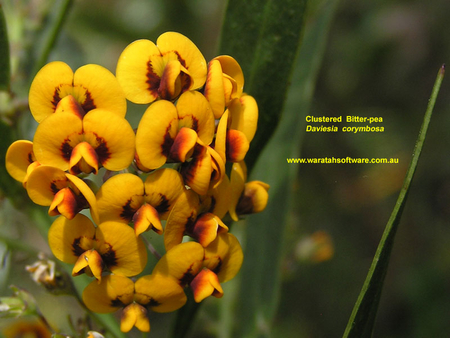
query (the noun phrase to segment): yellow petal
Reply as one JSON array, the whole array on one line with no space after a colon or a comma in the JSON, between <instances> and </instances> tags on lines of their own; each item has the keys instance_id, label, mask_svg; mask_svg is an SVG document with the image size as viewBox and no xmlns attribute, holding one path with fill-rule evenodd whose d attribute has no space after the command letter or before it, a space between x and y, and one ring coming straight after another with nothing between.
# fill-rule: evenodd
<instances>
[{"instance_id":1,"label":"yellow petal","mask_svg":"<svg viewBox=\"0 0 450 338\"><path fill-rule=\"evenodd\" d=\"M236 213L236 207L242 193L244 189L247 178L247 172L245 162L241 162L239 163L234 163L232 167L230 179L230 190L231 190L230 194L229 213L234 221L238 221L240 219Z\"/></svg>"},{"instance_id":2,"label":"yellow petal","mask_svg":"<svg viewBox=\"0 0 450 338\"><path fill-rule=\"evenodd\" d=\"M65 172L57 168L46 166L41 166L37 168L30 174L27 185L27 191L30 198L35 204L46 206L50 206L56 193L60 190L68 187L69 185Z\"/></svg>"},{"instance_id":3,"label":"yellow petal","mask_svg":"<svg viewBox=\"0 0 450 338\"><path fill-rule=\"evenodd\" d=\"M222 220L228 211L231 197L231 188L230 181L227 175L224 176L221 182L217 187L213 189L211 193L211 197L213 200L211 204L212 208L207 210L215 215Z\"/></svg>"},{"instance_id":4,"label":"yellow petal","mask_svg":"<svg viewBox=\"0 0 450 338\"><path fill-rule=\"evenodd\" d=\"M190 285L190 286L193 291L194 296L194 300L198 303L204 299L212 295L213 296L219 298L223 297L223 290L221 286L218 278L215 273L208 269L202 269L193 280Z\"/></svg>"},{"instance_id":5,"label":"yellow petal","mask_svg":"<svg viewBox=\"0 0 450 338\"><path fill-rule=\"evenodd\" d=\"M164 168L154 171L153 173L149 174L145 182L145 201L156 209L162 220L166 220L180 194L185 190L182 175L175 170L168 168Z\"/></svg>"},{"instance_id":6,"label":"yellow petal","mask_svg":"<svg viewBox=\"0 0 450 338\"><path fill-rule=\"evenodd\" d=\"M99 223L98 209L97 204L96 198L93 192L90 187L86 182L75 176L70 174L66 174L67 179L70 181L70 186L72 190L80 192L77 197L79 204L79 206L85 208L89 207L91 215L95 223ZM81 201L86 201L87 205L80 204ZM80 198L80 194L84 198L82 199Z\"/></svg>"},{"instance_id":7,"label":"yellow petal","mask_svg":"<svg viewBox=\"0 0 450 338\"><path fill-rule=\"evenodd\" d=\"M206 213L198 218L189 234L200 243L203 247L207 247L210 243L216 239L218 232L228 231L228 227L215 215L210 213Z\"/></svg>"},{"instance_id":8,"label":"yellow petal","mask_svg":"<svg viewBox=\"0 0 450 338\"><path fill-rule=\"evenodd\" d=\"M224 82L229 82L232 86L232 90L224 95L231 100L235 98L239 98L242 94L244 85L244 76L241 68L237 61L232 57L227 55L223 55L214 58L214 60L218 60L220 62L225 79ZM224 86L228 87L227 85Z\"/></svg>"},{"instance_id":9,"label":"yellow petal","mask_svg":"<svg viewBox=\"0 0 450 338\"><path fill-rule=\"evenodd\" d=\"M127 108L125 95L119 83L114 75L107 69L101 66L93 64L89 64L76 69L73 80L73 94L75 98L80 104L84 111L87 113L91 110L97 108L106 110L121 117L125 117Z\"/></svg>"},{"instance_id":10,"label":"yellow petal","mask_svg":"<svg viewBox=\"0 0 450 338\"><path fill-rule=\"evenodd\" d=\"M213 167L211 157L208 152L206 147L198 144L194 148L194 152L191 161L183 163L181 169L181 173L184 179L186 185L190 186L189 187L200 195L204 195L208 192Z\"/></svg>"},{"instance_id":11,"label":"yellow petal","mask_svg":"<svg viewBox=\"0 0 450 338\"><path fill-rule=\"evenodd\" d=\"M204 266L217 274L220 282L225 282L235 277L241 267L243 260L243 252L238 240L235 236L227 232L220 232L215 241L210 244L205 250Z\"/></svg>"},{"instance_id":12,"label":"yellow petal","mask_svg":"<svg viewBox=\"0 0 450 338\"><path fill-rule=\"evenodd\" d=\"M249 143L244 133L240 131L232 129L227 130L226 153L227 161L234 162L239 162L243 161L247 152L249 148Z\"/></svg>"},{"instance_id":13,"label":"yellow petal","mask_svg":"<svg viewBox=\"0 0 450 338\"><path fill-rule=\"evenodd\" d=\"M120 328L122 332L128 332L135 326L142 332L150 332L150 325L149 320L147 316L147 310L139 304L133 303L124 308L121 317L121 323Z\"/></svg>"},{"instance_id":14,"label":"yellow petal","mask_svg":"<svg viewBox=\"0 0 450 338\"><path fill-rule=\"evenodd\" d=\"M136 236L138 236L142 233L149 230L154 230L156 233L161 234L163 233L163 229L161 223L158 212L154 207L148 204L144 204L138 209L133 218L134 227Z\"/></svg>"},{"instance_id":15,"label":"yellow petal","mask_svg":"<svg viewBox=\"0 0 450 338\"><path fill-rule=\"evenodd\" d=\"M153 274L159 274L171 276L177 280L181 286L188 285L200 270L202 266L204 255L204 249L199 243L193 242L186 242L177 245L168 251L166 253L157 263L153 270Z\"/></svg>"},{"instance_id":16,"label":"yellow petal","mask_svg":"<svg viewBox=\"0 0 450 338\"><path fill-rule=\"evenodd\" d=\"M207 100L200 92L194 91L187 91L181 95L177 102L176 108L177 107L179 122L179 128L186 127L195 130L204 144L208 145L211 143L215 133L215 121L211 106Z\"/></svg>"},{"instance_id":17,"label":"yellow petal","mask_svg":"<svg viewBox=\"0 0 450 338\"><path fill-rule=\"evenodd\" d=\"M44 165L52 166L64 170L68 170L71 154L74 147L83 140L82 130L83 132L82 121L78 116L68 112L59 112L61 113L51 115L38 125L33 142L33 151L36 157L37 161Z\"/></svg>"},{"instance_id":18,"label":"yellow petal","mask_svg":"<svg viewBox=\"0 0 450 338\"><path fill-rule=\"evenodd\" d=\"M181 243L186 230L186 225L194 223L197 217L198 209L200 202L197 194L191 190L184 190L179 196L168 217L165 228L164 239L165 248L168 251L176 245Z\"/></svg>"},{"instance_id":19,"label":"yellow petal","mask_svg":"<svg viewBox=\"0 0 450 338\"><path fill-rule=\"evenodd\" d=\"M210 188L215 188L221 183L225 176L226 175L225 170L225 162L219 154L219 153L209 146L207 148L207 152L209 155L211 159L212 171L210 181Z\"/></svg>"},{"instance_id":20,"label":"yellow petal","mask_svg":"<svg viewBox=\"0 0 450 338\"><path fill-rule=\"evenodd\" d=\"M192 85L189 89L198 89L204 85L206 77L207 66L206 61L200 51L193 42L183 35L175 32L166 32L158 37L156 45L163 55L170 53L174 53L180 62L188 71L192 78Z\"/></svg>"},{"instance_id":21,"label":"yellow petal","mask_svg":"<svg viewBox=\"0 0 450 338\"><path fill-rule=\"evenodd\" d=\"M47 117L53 114L60 99L72 93L73 71L68 65L63 62L55 61L47 64L37 73L30 87L29 96L29 104L31 113L37 122L41 122Z\"/></svg>"},{"instance_id":22,"label":"yellow petal","mask_svg":"<svg viewBox=\"0 0 450 338\"><path fill-rule=\"evenodd\" d=\"M239 215L243 215L261 212L264 210L267 204L269 195L268 196L269 185L263 182L259 181L252 181L246 183L242 194L236 207L236 213Z\"/></svg>"},{"instance_id":23,"label":"yellow petal","mask_svg":"<svg viewBox=\"0 0 450 338\"><path fill-rule=\"evenodd\" d=\"M171 276L157 273L157 274L146 275L138 279L135 284L135 300L140 304L147 306L153 311L162 313L175 311L183 306L187 300L183 287L181 287L176 279Z\"/></svg>"},{"instance_id":24,"label":"yellow petal","mask_svg":"<svg viewBox=\"0 0 450 338\"><path fill-rule=\"evenodd\" d=\"M126 98L134 103L145 104L152 102L159 96L158 92L160 80L162 73L155 70L156 67L150 63L150 59L157 57L162 60L159 50L153 42L144 39L135 41L126 47L119 58L116 70L116 76L124 91Z\"/></svg>"},{"instance_id":25,"label":"yellow petal","mask_svg":"<svg viewBox=\"0 0 450 338\"><path fill-rule=\"evenodd\" d=\"M161 167L166 161L175 138L177 134L178 126L178 120L177 111L174 105L170 101L160 100L151 105L146 111L139 124L136 135L136 151L139 157L140 162L146 167L150 169L155 169Z\"/></svg>"},{"instance_id":26,"label":"yellow petal","mask_svg":"<svg viewBox=\"0 0 450 338\"><path fill-rule=\"evenodd\" d=\"M78 208L78 205L76 197L72 190L68 188L65 188L60 190L56 193L52 202L49 207L48 215L53 216L61 215L69 219L73 219L78 212L81 211L81 208Z\"/></svg>"},{"instance_id":27,"label":"yellow petal","mask_svg":"<svg viewBox=\"0 0 450 338\"><path fill-rule=\"evenodd\" d=\"M211 60L208 65L208 72L205 86L204 90L204 94L210 104L214 114L215 119L219 119L223 115L225 108L225 97L223 81L223 77L222 68L219 60Z\"/></svg>"},{"instance_id":28,"label":"yellow petal","mask_svg":"<svg viewBox=\"0 0 450 338\"><path fill-rule=\"evenodd\" d=\"M108 170L115 171L119 171L125 169L130 165L134 158L135 150L135 135L133 130L127 120L106 110L100 109L96 109L91 111L84 117L83 121L84 137L86 142L90 143L95 150L98 157L98 161Z\"/></svg>"},{"instance_id":29,"label":"yellow petal","mask_svg":"<svg viewBox=\"0 0 450 338\"><path fill-rule=\"evenodd\" d=\"M98 225L96 233L96 238L100 243L97 250L102 257L105 264L113 273L128 276L133 276L142 272L147 262L147 251L144 243L141 238L136 236L132 228L122 223L111 221L107 221Z\"/></svg>"},{"instance_id":30,"label":"yellow petal","mask_svg":"<svg viewBox=\"0 0 450 338\"><path fill-rule=\"evenodd\" d=\"M134 291L134 282L130 279L126 277L115 275L110 275L103 277L100 283L96 281L91 282L84 290L82 296L84 304L92 311L98 313L110 313L128 305L133 301Z\"/></svg>"},{"instance_id":31,"label":"yellow petal","mask_svg":"<svg viewBox=\"0 0 450 338\"><path fill-rule=\"evenodd\" d=\"M33 151L33 144L31 141L23 140L19 140L12 143L9 147L6 153L5 159L6 169L10 175L16 180L22 182L24 181L27 174L27 169L30 164L36 161Z\"/></svg>"},{"instance_id":32,"label":"yellow petal","mask_svg":"<svg viewBox=\"0 0 450 338\"><path fill-rule=\"evenodd\" d=\"M229 107L230 114L230 118L231 122L229 127L243 132L247 138L248 142L251 142L255 134L257 129L258 113L258 107L256 101L252 96L244 94L238 99L232 101Z\"/></svg>"},{"instance_id":33,"label":"yellow petal","mask_svg":"<svg viewBox=\"0 0 450 338\"><path fill-rule=\"evenodd\" d=\"M54 113L66 112L71 113L78 117L78 118L82 119L86 113L81 106L79 102L75 99L73 95L69 94L68 95L60 99L61 100L57 103L56 108Z\"/></svg>"},{"instance_id":34,"label":"yellow petal","mask_svg":"<svg viewBox=\"0 0 450 338\"><path fill-rule=\"evenodd\" d=\"M125 223L130 223L135 213L141 206L144 202L144 185L141 179L136 175L128 173L122 173L114 176L108 179L100 188L96 195L100 222L111 221L119 221Z\"/></svg>"},{"instance_id":35,"label":"yellow petal","mask_svg":"<svg viewBox=\"0 0 450 338\"><path fill-rule=\"evenodd\" d=\"M93 248L93 239L95 235L95 226L87 217L79 213L73 220L68 220L64 217L59 217L54 221L49 230L48 237L49 246L56 258L66 263L73 264L78 260L78 257L86 251Z\"/></svg>"},{"instance_id":36,"label":"yellow petal","mask_svg":"<svg viewBox=\"0 0 450 338\"><path fill-rule=\"evenodd\" d=\"M104 267L102 258L96 250L92 249L91 250L85 251L78 259L74 266L72 272L72 276L77 276L85 272L84 269L89 268L90 273L101 283L102 274Z\"/></svg>"},{"instance_id":37,"label":"yellow petal","mask_svg":"<svg viewBox=\"0 0 450 338\"><path fill-rule=\"evenodd\" d=\"M185 87L190 88L190 77L187 75L182 73L182 68L181 63L177 60L170 60L165 66L161 79L160 86L158 91L159 95L162 99L169 100L173 100L178 97L184 88Z\"/></svg>"},{"instance_id":38,"label":"yellow petal","mask_svg":"<svg viewBox=\"0 0 450 338\"><path fill-rule=\"evenodd\" d=\"M228 120L229 110L227 109L220 119L219 122L217 129L216 136L214 144L214 148L216 151L221 157L224 163L225 161L226 163L226 146L227 130Z\"/></svg>"},{"instance_id":39,"label":"yellow petal","mask_svg":"<svg viewBox=\"0 0 450 338\"><path fill-rule=\"evenodd\" d=\"M198 136L196 132L192 129L188 128L181 128L177 134L170 149L169 158L171 162L186 162L192 155L195 146L198 140Z\"/></svg>"},{"instance_id":40,"label":"yellow petal","mask_svg":"<svg viewBox=\"0 0 450 338\"><path fill-rule=\"evenodd\" d=\"M76 175L82 173L88 174L92 172L97 175L98 171L99 165L99 160L94 148L90 144L86 142L81 142L73 148L69 162L69 169L70 173Z\"/></svg>"}]
</instances>

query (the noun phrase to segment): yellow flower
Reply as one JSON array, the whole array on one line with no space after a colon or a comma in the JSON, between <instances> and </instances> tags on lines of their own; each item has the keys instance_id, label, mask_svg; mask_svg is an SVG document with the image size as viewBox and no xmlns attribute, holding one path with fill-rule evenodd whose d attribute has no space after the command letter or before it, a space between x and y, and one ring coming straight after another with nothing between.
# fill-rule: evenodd
<instances>
[{"instance_id":1,"label":"yellow flower","mask_svg":"<svg viewBox=\"0 0 450 338\"><path fill-rule=\"evenodd\" d=\"M64 262L75 265L72 271L73 277L84 272L100 281L102 278L102 272L108 270L118 275L133 276L142 272L147 262L147 252L144 244L140 238L136 237L133 230L125 224L113 221L103 222L96 227L85 215L79 214L71 221L61 217L54 221L49 231L48 236L49 245L55 257Z\"/></svg>"},{"instance_id":2,"label":"yellow flower","mask_svg":"<svg viewBox=\"0 0 450 338\"><path fill-rule=\"evenodd\" d=\"M2 331L4 338L49 338L52 336L52 332L41 322L43 321L31 320L19 319L6 326Z\"/></svg>"},{"instance_id":3,"label":"yellow flower","mask_svg":"<svg viewBox=\"0 0 450 338\"><path fill-rule=\"evenodd\" d=\"M33 151L39 163L55 167L64 170L68 170L73 174L97 172L101 166L113 171L123 170L130 165L134 157L135 136L132 128L124 118L105 109L97 108L89 111L84 117L79 114L80 110L78 104L73 97L70 95L65 97L59 102L55 112L39 124L34 137Z\"/></svg>"},{"instance_id":4,"label":"yellow flower","mask_svg":"<svg viewBox=\"0 0 450 338\"><path fill-rule=\"evenodd\" d=\"M93 282L88 285L83 292L83 301L90 310L100 313L107 313L114 312L122 308L121 323L121 331L128 332L135 326L141 331L146 332L150 331L150 324L147 314L149 309L156 312L169 312L177 310L185 304L187 299L183 289L179 284L176 279L168 275L156 274L142 276L135 283L130 279L126 277L115 275L108 275L103 278L100 283Z\"/></svg>"},{"instance_id":5,"label":"yellow flower","mask_svg":"<svg viewBox=\"0 0 450 338\"><path fill-rule=\"evenodd\" d=\"M29 93L29 103L31 112L36 121L40 123L47 117L54 113L60 100L69 95L73 96L81 107L84 113L96 108L103 109L122 117L126 115L126 100L122 89L113 74L106 69L98 65L91 64L81 67L74 73L70 67L63 62L55 61L47 64L37 73L31 85Z\"/></svg>"},{"instance_id":6,"label":"yellow flower","mask_svg":"<svg viewBox=\"0 0 450 338\"><path fill-rule=\"evenodd\" d=\"M96 198L94 194L86 182L75 176L67 173L60 169L48 166L39 166L30 173L26 188L29 196L34 203L44 206L49 206L48 212L50 216L62 215L68 219L72 219L83 209L89 208L95 221L99 220L98 219Z\"/></svg>"},{"instance_id":7,"label":"yellow flower","mask_svg":"<svg viewBox=\"0 0 450 338\"><path fill-rule=\"evenodd\" d=\"M201 202L197 194L191 190L187 190L180 195L171 212L167 220L164 237L165 250L169 250L181 243L185 234L195 239L204 247L208 246L216 237L218 233L228 231L228 228L217 215L209 212Z\"/></svg>"},{"instance_id":8,"label":"yellow flower","mask_svg":"<svg viewBox=\"0 0 450 338\"><path fill-rule=\"evenodd\" d=\"M201 88L205 82L206 76L206 62L202 54L191 40L181 34L173 32L166 32L157 39L156 45L150 40L138 40L128 45L122 53L117 64L116 75L125 93L127 99L135 103L146 104L158 99L174 100L181 94L186 91Z\"/></svg>"},{"instance_id":9,"label":"yellow flower","mask_svg":"<svg viewBox=\"0 0 450 338\"><path fill-rule=\"evenodd\" d=\"M223 115L225 109L233 99L240 98L243 92L244 80L244 76L241 68L235 59L230 56L222 55L215 58L208 63L208 74L204 90L204 94L212 106L215 118L218 119Z\"/></svg>"},{"instance_id":10,"label":"yellow flower","mask_svg":"<svg viewBox=\"0 0 450 338\"><path fill-rule=\"evenodd\" d=\"M161 221L166 219L178 197L185 189L183 180L181 176L176 170L168 168L163 168L150 173L144 182L137 176L129 173L119 174L110 178L102 185L97 194L97 199L100 222L111 220L127 223L133 222L136 235L151 229L160 234L163 232Z\"/></svg>"},{"instance_id":11,"label":"yellow flower","mask_svg":"<svg viewBox=\"0 0 450 338\"><path fill-rule=\"evenodd\" d=\"M229 207L229 213L234 221L238 221L240 215L256 213L263 211L267 205L268 199L268 191L270 187L269 185L261 181L256 181L246 182L247 178L247 169L245 164L243 161L238 163L233 163L230 181L231 197Z\"/></svg>"},{"instance_id":12,"label":"yellow flower","mask_svg":"<svg viewBox=\"0 0 450 338\"><path fill-rule=\"evenodd\" d=\"M16 180L22 182L23 186L26 188L28 177L33 170L41 164L36 161L33 150L33 144L31 141L23 140L19 140L12 143L9 147L6 154L5 160L6 164L6 168L9 174Z\"/></svg>"}]
</instances>

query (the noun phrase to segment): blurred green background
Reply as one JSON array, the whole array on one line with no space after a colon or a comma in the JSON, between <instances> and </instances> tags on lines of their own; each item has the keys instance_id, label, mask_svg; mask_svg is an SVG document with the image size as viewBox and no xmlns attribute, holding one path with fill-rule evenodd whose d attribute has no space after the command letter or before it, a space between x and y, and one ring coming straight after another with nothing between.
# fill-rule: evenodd
<instances>
[{"instance_id":1,"label":"blurred green background","mask_svg":"<svg viewBox=\"0 0 450 338\"><path fill-rule=\"evenodd\" d=\"M384 133L305 133L305 127L300 128L302 157L399 157L399 164L297 164L278 163L278 167L295 166L299 176L292 184L295 196L286 227L280 301L271 333L273 337L338 337L342 335L403 180L437 72L442 64L449 61L450 49L449 22L450 2L442 0L388 0L373 1L341 0L334 14L309 114L317 116L378 116L383 118ZM450 84L445 78L397 236L376 322L374 337L443 337L448 333L450 310L450 245L450 183L448 150L450 143ZM98 63L114 72L118 56L126 45L139 38L155 39L166 30L179 31L193 40L208 60L216 55L226 1L202 0L76 0L50 59L65 61L74 69L87 63ZM28 88L23 80L33 68L26 60L39 48L39 30L49 18L42 15L59 1L18 1L2 1L11 38L11 52L20 63L13 65L13 90L21 98L26 98ZM0 233L49 252L38 233L30 230L28 217L12 207L1 194ZM333 240L335 254L331 260L317 264L298 260L294 252L300 241L318 230L325 230ZM66 322L53 305L55 299L32 285L21 268L35 259L30 254L15 252L7 285L15 283L33 290L46 314L55 321ZM225 301L227 289L223 300L209 299L200 311L190 337L216 337L218 328L219 303ZM173 315L151 315L153 337L167 337ZM333 1L308 1L307 30L323 7ZM26 112L20 122L22 134L17 137L31 139L34 126ZM131 105L127 116L135 124L144 110L143 106ZM291 90L286 114L305 115L295 108L296 92ZM293 89L302 79L294 76L291 80ZM3 284L2 294L10 293ZM72 299L65 300L73 309ZM240 281L251 284L252 280Z\"/></svg>"}]
</instances>

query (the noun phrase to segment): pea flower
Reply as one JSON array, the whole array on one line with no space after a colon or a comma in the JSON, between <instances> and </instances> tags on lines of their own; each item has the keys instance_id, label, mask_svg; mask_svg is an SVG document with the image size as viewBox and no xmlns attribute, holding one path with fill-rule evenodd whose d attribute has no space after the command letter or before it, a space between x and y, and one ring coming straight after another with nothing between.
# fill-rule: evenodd
<instances>
[{"instance_id":1,"label":"pea flower","mask_svg":"<svg viewBox=\"0 0 450 338\"><path fill-rule=\"evenodd\" d=\"M96 222L98 220L97 205L95 196L91 189L86 182L76 176L69 174L58 168L47 166L40 166L33 170L30 174L26 188L29 196L34 203L44 206L49 206L48 212L50 216L62 215L68 219L73 219L82 209L90 209L92 216Z\"/></svg>"},{"instance_id":2,"label":"pea flower","mask_svg":"<svg viewBox=\"0 0 450 338\"><path fill-rule=\"evenodd\" d=\"M88 174L92 172L96 174L101 166L113 171L123 170L130 165L134 157L134 142L135 138L133 130L127 121L122 117L107 110L99 108L93 109L83 116L83 111L72 95L63 98L58 104L55 112L40 123L36 131L33 142L33 151L39 163L55 167L76 175L82 172Z\"/></svg>"},{"instance_id":3,"label":"pea flower","mask_svg":"<svg viewBox=\"0 0 450 338\"><path fill-rule=\"evenodd\" d=\"M122 309L121 323L120 328L122 332L128 332L135 326L141 331L146 332L150 332L150 323L147 314L149 310L162 313L174 311L183 306L187 299L183 289L173 277L157 274L142 276L135 282L126 277L117 275L109 275L103 278L100 283L92 282L84 289L82 297L85 304L92 311L100 313L110 313Z\"/></svg>"},{"instance_id":4,"label":"pea flower","mask_svg":"<svg viewBox=\"0 0 450 338\"><path fill-rule=\"evenodd\" d=\"M208 65L208 74L204 89L204 94L210 103L214 113L215 118L218 119L223 115L225 109L233 99L240 98L243 92L244 82L244 76L241 68L237 61L233 57L225 55L218 56L211 60Z\"/></svg>"},{"instance_id":5,"label":"pea flower","mask_svg":"<svg viewBox=\"0 0 450 338\"><path fill-rule=\"evenodd\" d=\"M247 170L245 162L233 163L231 174L230 183L231 197L229 207L229 213L234 221L238 221L240 215L245 215L254 213L258 213L264 210L268 201L268 191L270 187L267 183L260 181L255 181L247 182Z\"/></svg>"},{"instance_id":6,"label":"pea flower","mask_svg":"<svg viewBox=\"0 0 450 338\"><path fill-rule=\"evenodd\" d=\"M29 174L37 167L41 164L36 160L33 150L33 142L25 140L19 140L12 143L9 147L6 154L5 159L6 168L9 175L15 179L23 184L25 189L28 178Z\"/></svg>"},{"instance_id":7,"label":"pea flower","mask_svg":"<svg viewBox=\"0 0 450 338\"><path fill-rule=\"evenodd\" d=\"M173 100L186 91L201 88L205 82L207 65L202 54L191 40L181 34L173 32L167 32L159 36L155 44L151 41L143 39L135 41L126 47L119 58L116 70L116 76L124 91L127 99L135 103L146 104L154 101L159 98L169 100Z\"/></svg>"},{"instance_id":8,"label":"pea flower","mask_svg":"<svg viewBox=\"0 0 450 338\"><path fill-rule=\"evenodd\" d=\"M147 253L145 245L141 239L135 236L134 231L129 227L122 223L111 221L101 223L96 227L85 215L79 214L72 220L68 220L61 216L55 220L50 228L48 235L48 241L51 249L56 258L66 263L75 264L71 274L74 276L84 273L94 277L101 282L103 272L108 270L115 274L127 276L133 276L142 272L147 262Z\"/></svg>"},{"instance_id":9,"label":"pea flower","mask_svg":"<svg viewBox=\"0 0 450 338\"><path fill-rule=\"evenodd\" d=\"M160 234L163 232L161 221L166 219L170 212L178 197L185 189L183 180L181 176L176 170L168 168L163 168L155 171L148 175L144 183L138 176L129 173L119 174L108 179L101 187L97 193L97 200L100 222L111 220L122 222L128 224L132 222L134 225L136 236L150 229Z\"/></svg>"},{"instance_id":10,"label":"pea flower","mask_svg":"<svg viewBox=\"0 0 450 338\"><path fill-rule=\"evenodd\" d=\"M54 113L60 100L69 95L75 98L76 101L81 107L85 114L95 108L103 109L122 117L126 115L126 101L123 91L114 75L107 69L98 65L90 64L81 67L74 72L66 63L59 61L55 61L47 64L37 73L31 85L29 93L29 104L31 112L36 121L40 123L47 117Z\"/></svg>"}]
</instances>

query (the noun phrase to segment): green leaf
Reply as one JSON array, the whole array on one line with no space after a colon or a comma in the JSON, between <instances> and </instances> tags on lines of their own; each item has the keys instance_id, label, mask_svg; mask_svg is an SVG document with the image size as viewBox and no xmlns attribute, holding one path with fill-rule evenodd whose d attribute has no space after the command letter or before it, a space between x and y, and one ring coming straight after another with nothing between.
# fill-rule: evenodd
<instances>
[{"instance_id":1,"label":"green leaf","mask_svg":"<svg viewBox=\"0 0 450 338\"><path fill-rule=\"evenodd\" d=\"M236 318L240 320L239 330L236 336L243 337L269 337L272 324L279 302L279 297L281 285L281 265L284 253L283 249L285 229L293 203L293 191L298 171L298 165L287 164L286 158L300 157L301 138L305 130L305 117L309 111L314 89L324 52L331 22L337 7L338 0L322 1L314 15L308 17L309 24L306 28L304 40L300 50L298 61L284 114L280 124L272 139L262 153L255 166L252 175L254 179L261 180L270 184L269 197L269 203L263 212L249 217L246 223L244 262L240 276L241 282L241 288L238 296L239 304Z\"/></svg>"},{"instance_id":2,"label":"green leaf","mask_svg":"<svg viewBox=\"0 0 450 338\"><path fill-rule=\"evenodd\" d=\"M258 130L246 156L246 163L249 171L250 171L263 148L273 133L280 120L283 107L296 58L299 49L306 5L306 0L250 0L246 1L238 0L229 0L221 38L220 53L230 55L236 59L243 69L245 80L244 91L254 97L258 103L259 111Z\"/></svg>"},{"instance_id":3,"label":"green leaf","mask_svg":"<svg viewBox=\"0 0 450 338\"><path fill-rule=\"evenodd\" d=\"M356 302L344 333L344 337L354 337L360 338L371 337L385 277L387 272L390 256L394 243L395 234L398 227L409 190L418 162L423 147L435 102L444 76L445 66L443 65L438 73L419 134L416 143L411 160L403 185L392 213L388 221L367 276L361 291Z\"/></svg>"},{"instance_id":4,"label":"green leaf","mask_svg":"<svg viewBox=\"0 0 450 338\"><path fill-rule=\"evenodd\" d=\"M8 91L10 87L10 60L9 45L6 24L3 9L0 3L0 91Z\"/></svg>"}]
</instances>

